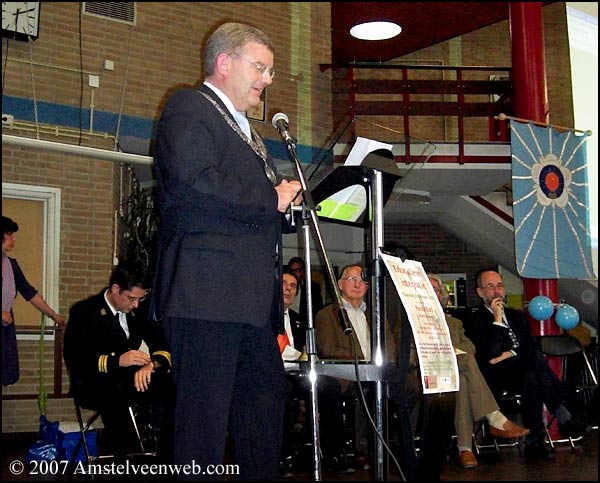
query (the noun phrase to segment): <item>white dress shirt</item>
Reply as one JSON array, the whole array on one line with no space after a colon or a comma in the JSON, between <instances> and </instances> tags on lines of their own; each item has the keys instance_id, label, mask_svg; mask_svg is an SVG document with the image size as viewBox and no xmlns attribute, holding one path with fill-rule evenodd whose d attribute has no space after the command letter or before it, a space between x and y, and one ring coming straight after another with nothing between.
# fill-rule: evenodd
<instances>
[{"instance_id":1,"label":"white dress shirt","mask_svg":"<svg viewBox=\"0 0 600 483\"><path fill-rule=\"evenodd\" d=\"M233 114L233 115L236 121L242 130L246 135L249 139L253 138L252 137L249 122L247 118L245 113L237 111L236 110Z\"/></svg>"},{"instance_id":2,"label":"white dress shirt","mask_svg":"<svg viewBox=\"0 0 600 483\"><path fill-rule=\"evenodd\" d=\"M371 360L371 354L370 331L369 327L367 323L365 314L366 308L366 303L362 302L359 308L354 308L350 303L345 300L343 300L344 307L346 310L352 326L366 361L367 360Z\"/></svg>"},{"instance_id":3,"label":"white dress shirt","mask_svg":"<svg viewBox=\"0 0 600 483\"><path fill-rule=\"evenodd\" d=\"M128 340L130 336L130 333L127 321L126 314L122 312L116 310L110 303L107 297L107 292L105 292L104 297L113 315L117 315L118 313L119 318L119 322L126 336Z\"/></svg>"},{"instance_id":4,"label":"white dress shirt","mask_svg":"<svg viewBox=\"0 0 600 483\"><path fill-rule=\"evenodd\" d=\"M248 139L252 139L251 129L247 118L245 113L237 111L236 110L233 104L226 94L216 87L210 83L204 80L204 84L214 92L225 105L236 121L242 130L246 135Z\"/></svg>"}]
</instances>

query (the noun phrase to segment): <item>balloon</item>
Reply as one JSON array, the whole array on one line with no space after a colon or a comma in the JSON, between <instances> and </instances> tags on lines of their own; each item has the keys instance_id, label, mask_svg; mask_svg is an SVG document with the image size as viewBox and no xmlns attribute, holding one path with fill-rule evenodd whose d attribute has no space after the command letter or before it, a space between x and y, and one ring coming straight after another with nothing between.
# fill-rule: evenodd
<instances>
[{"instance_id":1,"label":"balloon","mask_svg":"<svg viewBox=\"0 0 600 483\"><path fill-rule=\"evenodd\" d=\"M579 314L577 310L572 306L567 304L560 304L557 308L555 319L558 326L565 330L573 329L579 322Z\"/></svg>"},{"instance_id":2,"label":"balloon","mask_svg":"<svg viewBox=\"0 0 600 483\"><path fill-rule=\"evenodd\" d=\"M530 300L528 307L529 314L536 320L540 321L545 320L551 317L554 311L554 307L552 301L547 297L542 295L538 295Z\"/></svg>"}]
</instances>

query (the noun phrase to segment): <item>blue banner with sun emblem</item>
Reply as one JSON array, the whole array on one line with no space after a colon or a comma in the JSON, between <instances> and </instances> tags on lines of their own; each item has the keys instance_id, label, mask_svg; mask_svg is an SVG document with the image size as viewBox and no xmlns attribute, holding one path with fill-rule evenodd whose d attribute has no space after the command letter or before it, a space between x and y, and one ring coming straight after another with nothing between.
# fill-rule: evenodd
<instances>
[{"instance_id":1,"label":"blue banner with sun emblem","mask_svg":"<svg viewBox=\"0 0 600 483\"><path fill-rule=\"evenodd\" d=\"M572 278L588 279L595 278L593 270L589 216L589 202L586 151L586 133L560 132L550 127L542 127L529 123L517 122L513 120L511 124L513 207L516 263L518 272L522 277L539 279Z\"/></svg>"}]
</instances>

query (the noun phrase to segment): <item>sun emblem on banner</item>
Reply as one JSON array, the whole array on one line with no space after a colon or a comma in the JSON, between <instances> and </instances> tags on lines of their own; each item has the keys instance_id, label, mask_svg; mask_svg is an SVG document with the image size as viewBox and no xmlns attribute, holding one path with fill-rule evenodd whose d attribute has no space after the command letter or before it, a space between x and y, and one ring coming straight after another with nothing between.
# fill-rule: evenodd
<instances>
[{"instance_id":1,"label":"sun emblem on banner","mask_svg":"<svg viewBox=\"0 0 600 483\"><path fill-rule=\"evenodd\" d=\"M566 206L569 200L569 186L573 177L570 171L562 166L559 159L553 154L548 154L543 157L539 163L534 164L531 170L531 176L534 183L537 184L537 199L540 204L546 206L553 204L561 208Z\"/></svg>"},{"instance_id":2,"label":"sun emblem on banner","mask_svg":"<svg viewBox=\"0 0 600 483\"><path fill-rule=\"evenodd\" d=\"M532 124L512 121L511 134L514 227L515 233L515 253L518 272L523 277L544 279L555 278L594 278L593 265L591 258L591 236L590 232L587 169L585 143L587 135L577 135L572 131L560 132L550 127L540 127Z\"/></svg>"}]
</instances>

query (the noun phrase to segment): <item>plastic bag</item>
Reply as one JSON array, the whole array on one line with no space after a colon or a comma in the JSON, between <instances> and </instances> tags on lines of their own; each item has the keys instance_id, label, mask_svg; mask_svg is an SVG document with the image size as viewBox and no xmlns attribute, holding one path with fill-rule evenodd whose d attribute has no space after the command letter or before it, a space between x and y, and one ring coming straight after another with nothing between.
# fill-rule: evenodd
<instances>
[{"instance_id":1,"label":"plastic bag","mask_svg":"<svg viewBox=\"0 0 600 483\"><path fill-rule=\"evenodd\" d=\"M33 461L52 461L58 459L58 451L55 445L51 444L47 444L40 440L38 440L30 446L27 452L26 457L26 462L29 463Z\"/></svg>"},{"instance_id":2,"label":"plastic bag","mask_svg":"<svg viewBox=\"0 0 600 483\"><path fill-rule=\"evenodd\" d=\"M39 431L40 439L47 444L53 444L59 448L59 421L52 422L48 421L46 417L42 415L40 418L40 429Z\"/></svg>"},{"instance_id":3,"label":"plastic bag","mask_svg":"<svg viewBox=\"0 0 600 483\"><path fill-rule=\"evenodd\" d=\"M62 445L59 440L59 422L49 422L43 414L40 419L39 439L31 445L26 455L26 462L37 461L52 461L58 458L59 449L63 446Z\"/></svg>"}]
</instances>

